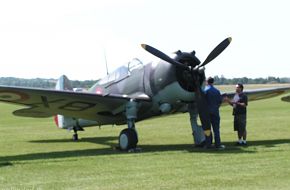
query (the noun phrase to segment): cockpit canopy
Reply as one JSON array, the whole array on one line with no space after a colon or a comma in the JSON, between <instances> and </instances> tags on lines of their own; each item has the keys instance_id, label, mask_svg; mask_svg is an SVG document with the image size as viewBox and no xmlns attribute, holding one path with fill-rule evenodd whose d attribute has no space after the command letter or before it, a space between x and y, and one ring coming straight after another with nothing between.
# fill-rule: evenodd
<instances>
[{"instance_id":1,"label":"cockpit canopy","mask_svg":"<svg viewBox=\"0 0 290 190\"><path fill-rule=\"evenodd\" d=\"M102 85L114 82L117 82L129 76L131 72L133 72L135 70L143 67L143 64L139 59L135 58L131 61L127 63L129 64L125 65L124 65L118 68L114 71L102 79L98 82L98 85Z\"/></svg>"}]
</instances>

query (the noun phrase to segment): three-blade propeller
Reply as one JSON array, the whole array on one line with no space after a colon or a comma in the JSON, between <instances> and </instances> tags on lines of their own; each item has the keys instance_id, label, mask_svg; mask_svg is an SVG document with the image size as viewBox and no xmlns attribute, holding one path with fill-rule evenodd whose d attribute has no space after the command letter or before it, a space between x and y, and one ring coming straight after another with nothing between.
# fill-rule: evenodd
<instances>
[{"instance_id":1,"label":"three-blade propeller","mask_svg":"<svg viewBox=\"0 0 290 190\"><path fill-rule=\"evenodd\" d=\"M159 58L178 67L182 68L191 72L192 78L193 81L188 81L190 82L196 86L195 90L196 98L196 102L201 122L206 136L210 136L211 132L210 133L211 128L210 121L209 109L207 103L205 95L200 85L200 81L198 73L198 69L202 67L203 67L216 58L219 54L223 52L231 42L231 37L229 37L224 40L214 48L205 60L205 61L198 65L196 70L193 70L193 68L179 62L169 57L169 56L155 48L151 46L144 44L141 45L145 50Z\"/></svg>"},{"instance_id":2,"label":"three-blade propeller","mask_svg":"<svg viewBox=\"0 0 290 190\"><path fill-rule=\"evenodd\" d=\"M141 44L142 48L143 48L150 53L163 60L172 64L176 66L181 67L185 69L189 69L187 66L173 59L164 53L157 49L149 45L143 44ZM214 48L202 64L199 65L198 68L205 66L207 64L217 57L220 53L222 53L227 46L231 43L232 38L230 37L224 40L218 45Z\"/></svg>"}]
</instances>

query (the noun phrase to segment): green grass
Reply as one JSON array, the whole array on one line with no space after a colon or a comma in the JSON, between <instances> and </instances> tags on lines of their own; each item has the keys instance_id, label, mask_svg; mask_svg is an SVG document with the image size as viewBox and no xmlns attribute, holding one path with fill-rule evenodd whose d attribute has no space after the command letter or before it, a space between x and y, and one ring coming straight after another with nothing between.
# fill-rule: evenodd
<instances>
[{"instance_id":1,"label":"green grass","mask_svg":"<svg viewBox=\"0 0 290 190\"><path fill-rule=\"evenodd\" d=\"M139 146L143 150L139 153L125 153L112 149L116 144L119 133L125 126L105 126L100 129L97 127L87 128L85 132L79 132L80 142L71 142L72 133L56 128L51 118L45 119L34 119L11 116L11 112L19 107L0 103L0 189L129 189L255 189L290 189L290 104L282 102L279 97L272 99L250 102L248 109L248 147L235 147L236 135L233 130L231 108L227 106L221 108L221 138L227 149L221 151L192 148L192 138L189 123L188 114L181 114L158 118L137 123L139 138Z\"/></svg>"}]
</instances>

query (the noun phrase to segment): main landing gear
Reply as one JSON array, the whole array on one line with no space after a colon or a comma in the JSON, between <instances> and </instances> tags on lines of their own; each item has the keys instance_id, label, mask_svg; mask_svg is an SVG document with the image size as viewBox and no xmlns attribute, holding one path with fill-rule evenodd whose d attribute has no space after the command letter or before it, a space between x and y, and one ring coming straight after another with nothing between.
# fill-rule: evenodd
<instances>
[{"instance_id":1,"label":"main landing gear","mask_svg":"<svg viewBox=\"0 0 290 190\"><path fill-rule=\"evenodd\" d=\"M129 151L130 152L134 152L139 149L135 148L137 147L138 140L138 136L137 132L135 128L135 121L137 117L137 109L138 103L135 101L131 99L127 104L126 107L126 116L127 120L128 128L122 130L119 136L119 147L117 147L121 150Z\"/></svg>"},{"instance_id":2,"label":"main landing gear","mask_svg":"<svg viewBox=\"0 0 290 190\"><path fill-rule=\"evenodd\" d=\"M138 141L138 138L136 130L132 128L127 128L122 130L119 136L119 148L122 150L126 150L135 149L137 145Z\"/></svg>"}]
</instances>

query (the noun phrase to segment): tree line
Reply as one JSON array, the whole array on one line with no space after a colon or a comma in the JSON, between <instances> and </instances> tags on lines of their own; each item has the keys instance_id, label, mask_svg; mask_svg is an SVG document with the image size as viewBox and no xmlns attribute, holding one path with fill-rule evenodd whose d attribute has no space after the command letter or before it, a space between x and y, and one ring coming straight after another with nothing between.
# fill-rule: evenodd
<instances>
[{"instance_id":1,"label":"tree line","mask_svg":"<svg viewBox=\"0 0 290 190\"><path fill-rule=\"evenodd\" d=\"M230 85L239 83L246 84L266 84L283 83L290 83L290 78L286 77L282 77L282 78L270 76L265 78L249 78L245 77L239 78L234 78L228 79L221 75L221 77L218 76L214 76L215 84L220 85Z\"/></svg>"},{"instance_id":2,"label":"tree line","mask_svg":"<svg viewBox=\"0 0 290 190\"><path fill-rule=\"evenodd\" d=\"M40 88L53 89L54 89L57 82L57 79L47 79L39 78L29 79L10 77L0 77L0 85L15 86ZM87 89L97 82L97 80L87 80L83 81L75 80L71 80L72 86L74 88L85 88Z\"/></svg>"},{"instance_id":3,"label":"tree line","mask_svg":"<svg viewBox=\"0 0 290 190\"><path fill-rule=\"evenodd\" d=\"M39 78L31 79L27 79L11 77L0 77L0 85L29 87L51 89L55 88L56 83L58 79L47 79ZM220 85L227 85L240 83L247 84L259 84L280 83L290 83L290 78L284 77L285 78L274 77L270 76L266 78L249 78L245 77L239 78L230 78L232 79L225 78L222 74L219 78L219 76L214 76L215 82L215 84ZM75 80L71 80L71 81L73 88L84 88L88 89L89 88L97 82L97 80L87 80L83 81Z\"/></svg>"}]
</instances>

